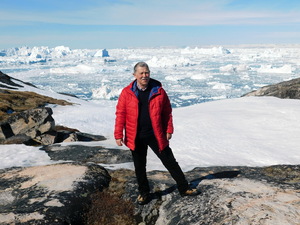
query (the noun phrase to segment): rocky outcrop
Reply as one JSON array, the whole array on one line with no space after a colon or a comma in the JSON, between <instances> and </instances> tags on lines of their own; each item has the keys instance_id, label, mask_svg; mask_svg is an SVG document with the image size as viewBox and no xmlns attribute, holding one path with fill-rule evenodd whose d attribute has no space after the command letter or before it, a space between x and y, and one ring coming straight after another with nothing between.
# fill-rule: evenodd
<instances>
[{"instance_id":1,"label":"rocky outcrop","mask_svg":"<svg viewBox=\"0 0 300 225\"><path fill-rule=\"evenodd\" d=\"M180 225L201 224L205 225L260 224L272 225L277 224L281 224L298 225L300 220L300 166L289 166L277 165L279 166L253 168L249 167L222 167L196 168L186 174L192 186L196 187L203 193L194 197L180 197L173 180L167 172L155 171L148 173L149 180L153 191L152 196L152 200L149 204L142 206L137 205L135 210L137 221L143 224L170 225L176 224ZM134 202L137 196L137 188L135 178L133 177L127 180L124 197L130 199ZM125 171L120 177L124 177L128 172Z\"/></svg>"},{"instance_id":2,"label":"rocky outcrop","mask_svg":"<svg viewBox=\"0 0 300 225\"><path fill-rule=\"evenodd\" d=\"M13 143L20 144L35 138L40 135L46 133L54 128L54 121L52 117L52 108L40 108L36 109L32 109L23 111L19 113L13 115L3 122L0 123L0 144L8 144Z\"/></svg>"},{"instance_id":3,"label":"rocky outcrop","mask_svg":"<svg viewBox=\"0 0 300 225\"><path fill-rule=\"evenodd\" d=\"M59 225L68 224L76 224L80 225L84 224L84 217L87 207L90 203L90 194L101 190L109 185L110 177L106 170L99 166L94 164L84 165L78 164L64 163L45 166L41 166L24 168L13 168L5 170L0 170L0 224L55 224Z\"/></svg>"},{"instance_id":4,"label":"rocky outcrop","mask_svg":"<svg viewBox=\"0 0 300 225\"><path fill-rule=\"evenodd\" d=\"M298 225L300 220L300 166L282 165L268 167L219 167L197 168L185 173L192 186L201 190L201 194L193 197L181 197L178 192L173 180L168 172L160 171L152 171L147 173L152 191L151 200L147 205L141 206L136 203L137 191L136 179L132 170L121 169L108 172L96 164L65 163L52 165L24 168L13 168L0 171L0 224L99 224L98 215L105 215L111 218L117 218L120 224L169 225L177 224L182 225L197 224L201 225L264 224L268 225L281 224ZM120 212L120 204L126 204L126 207L131 208L129 201L134 207L134 213L131 218L136 223L122 223L121 215L116 216L115 212ZM104 195L100 194L95 195L97 191L107 187L109 182L109 186ZM125 207L122 212L123 217L127 212ZM123 196L118 200L114 198L118 195Z\"/></svg>"},{"instance_id":5,"label":"rocky outcrop","mask_svg":"<svg viewBox=\"0 0 300 225\"><path fill-rule=\"evenodd\" d=\"M300 78L296 78L298 79L294 79L276 84L263 87L255 91L253 91L242 96L242 97L251 96L272 96L280 98L295 99L300 99Z\"/></svg>"},{"instance_id":6,"label":"rocky outcrop","mask_svg":"<svg viewBox=\"0 0 300 225\"><path fill-rule=\"evenodd\" d=\"M93 135L81 132L75 129L71 129L60 126L55 126L55 123L52 117L52 109L45 107L49 104L64 105L73 105L70 102L41 95L34 92L30 92L13 90L11 89L17 89L26 86L35 86L33 85L11 77L5 74L0 71L0 144L19 144L23 143L27 145L47 145L64 142L85 141L96 141L105 140L105 137L98 135Z\"/></svg>"},{"instance_id":7,"label":"rocky outcrop","mask_svg":"<svg viewBox=\"0 0 300 225\"><path fill-rule=\"evenodd\" d=\"M98 141L105 140L105 137L98 135L93 135L80 132L75 129L71 129L60 126L55 127L55 122L51 115L52 115L52 109L47 107L43 108L39 108L27 110L15 114L8 118L7 120L0 122L0 144L16 144L37 145L50 145L56 143L66 142L83 141Z\"/></svg>"},{"instance_id":8,"label":"rocky outcrop","mask_svg":"<svg viewBox=\"0 0 300 225\"><path fill-rule=\"evenodd\" d=\"M35 86L29 83L25 82L22 81L11 77L5 74L0 71L0 88L15 89L19 88L20 87L24 87L24 85L28 85L34 87L36 87Z\"/></svg>"},{"instance_id":9,"label":"rocky outcrop","mask_svg":"<svg viewBox=\"0 0 300 225\"><path fill-rule=\"evenodd\" d=\"M0 144L16 144L37 145L48 145L56 143L66 142L83 141L98 141L105 140L105 137L100 135L94 135L81 132L75 129L72 129L60 126L55 126L55 122L52 116L52 109L47 107L39 108L27 110L14 114L6 120L0 122Z\"/></svg>"}]
</instances>

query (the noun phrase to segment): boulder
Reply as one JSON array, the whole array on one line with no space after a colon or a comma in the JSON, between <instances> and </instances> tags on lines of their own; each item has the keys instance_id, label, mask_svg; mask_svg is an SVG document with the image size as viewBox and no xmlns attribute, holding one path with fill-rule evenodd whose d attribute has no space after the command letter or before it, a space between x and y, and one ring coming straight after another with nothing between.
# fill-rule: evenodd
<instances>
[{"instance_id":1,"label":"boulder","mask_svg":"<svg viewBox=\"0 0 300 225\"><path fill-rule=\"evenodd\" d=\"M84 224L84 215L91 201L90 197L93 192L102 191L103 187L107 187L111 178L105 169L99 165L93 164L86 165L80 164L63 163L61 164L23 168L12 168L4 170L0 170L0 224L51 224L55 225L76 224L80 225Z\"/></svg>"},{"instance_id":2,"label":"boulder","mask_svg":"<svg viewBox=\"0 0 300 225\"><path fill-rule=\"evenodd\" d=\"M282 82L277 84L265 86L255 91L253 91L242 96L242 97L253 96L272 96L280 98L293 99L300 99L300 78L296 78L291 80Z\"/></svg>"},{"instance_id":3,"label":"boulder","mask_svg":"<svg viewBox=\"0 0 300 225\"><path fill-rule=\"evenodd\" d=\"M15 143L23 143L38 136L47 132L53 129L55 125L54 120L51 115L52 115L52 109L45 107L46 108L41 108L26 110L19 113L13 115L3 122L0 123L0 143L4 144Z\"/></svg>"},{"instance_id":4,"label":"boulder","mask_svg":"<svg viewBox=\"0 0 300 225\"><path fill-rule=\"evenodd\" d=\"M36 138L31 139L28 141L24 142L24 144L33 146L46 145L50 145L56 143L57 137L57 132L50 130L52 131L48 131L48 132L35 137Z\"/></svg>"}]
</instances>

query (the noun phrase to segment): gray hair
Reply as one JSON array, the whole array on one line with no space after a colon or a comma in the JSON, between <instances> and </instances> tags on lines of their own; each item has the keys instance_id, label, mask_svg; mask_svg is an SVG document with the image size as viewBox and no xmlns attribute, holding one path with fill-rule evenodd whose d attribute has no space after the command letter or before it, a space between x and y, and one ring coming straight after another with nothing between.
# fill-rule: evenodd
<instances>
[{"instance_id":1,"label":"gray hair","mask_svg":"<svg viewBox=\"0 0 300 225\"><path fill-rule=\"evenodd\" d=\"M137 67L146 67L148 70L150 72L148 64L144 62L138 62L134 67L134 74L136 71Z\"/></svg>"}]
</instances>

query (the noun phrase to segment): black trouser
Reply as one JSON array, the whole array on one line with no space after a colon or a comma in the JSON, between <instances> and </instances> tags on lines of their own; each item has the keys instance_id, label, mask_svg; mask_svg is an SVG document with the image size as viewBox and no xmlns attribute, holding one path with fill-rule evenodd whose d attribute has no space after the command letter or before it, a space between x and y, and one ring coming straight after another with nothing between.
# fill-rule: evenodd
<instances>
[{"instance_id":1,"label":"black trouser","mask_svg":"<svg viewBox=\"0 0 300 225\"><path fill-rule=\"evenodd\" d=\"M157 141L155 137L151 136L146 138L136 138L136 148L132 153L136 176L138 184L138 189L141 194L149 193L150 189L146 173L146 165L147 151L148 145L162 162L173 178L176 181L179 192L181 193L185 192L188 188L188 183L185 177L172 152L171 148L168 145L163 151L159 152L159 149Z\"/></svg>"}]
</instances>

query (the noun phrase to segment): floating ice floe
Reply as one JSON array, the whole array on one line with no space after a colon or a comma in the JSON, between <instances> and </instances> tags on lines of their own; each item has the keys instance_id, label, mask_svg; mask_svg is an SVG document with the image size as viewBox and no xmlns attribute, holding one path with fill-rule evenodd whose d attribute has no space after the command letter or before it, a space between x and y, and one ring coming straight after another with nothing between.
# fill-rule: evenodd
<instances>
[{"instance_id":1,"label":"floating ice floe","mask_svg":"<svg viewBox=\"0 0 300 225\"><path fill-rule=\"evenodd\" d=\"M183 67L191 65L191 61L187 58L183 57L164 57L158 58L156 55L149 60L147 62L150 67L164 67L162 68L169 67Z\"/></svg>"},{"instance_id":2,"label":"floating ice floe","mask_svg":"<svg viewBox=\"0 0 300 225\"><path fill-rule=\"evenodd\" d=\"M230 84L221 83L217 82L208 82L209 85L212 85L212 89L217 90L215 89L222 90L226 90L231 89L232 85Z\"/></svg>"},{"instance_id":3,"label":"floating ice floe","mask_svg":"<svg viewBox=\"0 0 300 225\"><path fill-rule=\"evenodd\" d=\"M68 47L62 46L58 46L56 47L55 47L51 54L53 55L51 56L60 57L65 56L71 53L71 49Z\"/></svg>"},{"instance_id":4,"label":"floating ice floe","mask_svg":"<svg viewBox=\"0 0 300 225\"><path fill-rule=\"evenodd\" d=\"M246 65L238 65L228 64L224 66L222 66L219 68L220 72L236 72L245 71L249 70L249 67Z\"/></svg>"},{"instance_id":5,"label":"floating ice floe","mask_svg":"<svg viewBox=\"0 0 300 225\"><path fill-rule=\"evenodd\" d=\"M109 57L109 54L107 50L105 49L101 50L99 50L95 53L94 57Z\"/></svg>"},{"instance_id":6,"label":"floating ice floe","mask_svg":"<svg viewBox=\"0 0 300 225\"><path fill-rule=\"evenodd\" d=\"M78 65L74 67L68 67L52 68L50 69L50 73L57 74L86 74L95 73L99 70L97 68L92 66L81 64Z\"/></svg>"},{"instance_id":7,"label":"floating ice floe","mask_svg":"<svg viewBox=\"0 0 300 225\"><path fill-rule=\"evenodd\" d=\"M209 75L201 74L194 74L196 75L192 75L191 78L191 79L196 80L203 80L209 78L207 77L211 77Z\"/></svg>"},{"instance_id":8,"label":"floating ice floe","mask_svg":"<svg viewBox=\"0 0 300 225\"><path fill-rule=\"evenodd\" d=\"M196 47L193 49L192 49L189 47L186 48L182 50L181 51L182 54L197 54L214 55L218 55L229 54L231 53L230 50L227 49L221 46L220 47L206 48L200 48Z\"/></svg>"},{"instance_id":9,"label":"floating ice floe","mask_svg":"<svg viewBox=\"0 0 300 225\"><path fill-rule=\"evenodd\" d=\"M258 73L288 73L288 74L292 73L293 70L291 65L285 65L281 67L275 67L271 65L260 65L262 66L258 69L257 70Z\"/></svg>"},{"instance_id":10,"label":"floating ice floe","mask_svg":"<svg viewBox=\"0 0 300 225\"><path fill-rule=\"evenodd\" d=\"M191 95L185 95L178 97L181 99L185 100L198 98L199 96L193 94Z\"/></svg>"},{"instance_id":11,"label":"floating ice floe","mask_svg":"<svg viewBox=\"0 0 300 225\"><path fill-rule=\"evenodd\" d=\"M7 58L11 57L15 60L8 60L11 61L9 62L15 61L16 64L21 64L42 61L40 60L35 60L38 59L44 59L43 61L50 59L62 58L63 57L69 56L75 58L73 57L92 56L95 52L92 50L80 49L72 50L68 47L62 46L58 46L54 48L50 48L45 46L41 46L37 47L32 47L34 48L27 47L13 48L2 50L0 52L0 56Z\"/></svg>"},{"instance_id":12,"label":"floating ice floe","mask_svg":"<svg viewBox=\"0 0 300 225\"><path fill-rule=\"evenodd\" d=\"M118 98L121 92L121 89L117 90L111 88L111 87L107 85L103 85L97 89L93 89L92 92L92 97L95 99L113 99Z\"/></svg>"},{"instance_id":13,"label":"floating ice floe","mask_svg":"<svg viewBox=\"0 0 300 225\"><path fill-rule=\"evenodd\" d=\"M184 77L179 75L171 75L173 76L169 75L171 76L167 76L166 75L165 80L170 81L178 81L182 79L184 79Z\"/></svg>"}]
</instances>

